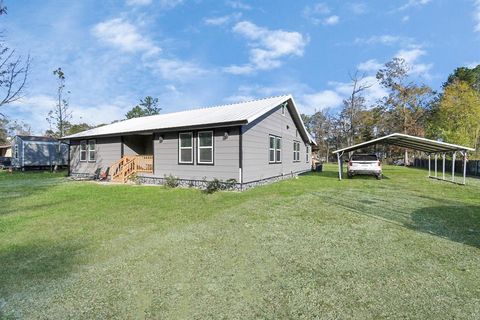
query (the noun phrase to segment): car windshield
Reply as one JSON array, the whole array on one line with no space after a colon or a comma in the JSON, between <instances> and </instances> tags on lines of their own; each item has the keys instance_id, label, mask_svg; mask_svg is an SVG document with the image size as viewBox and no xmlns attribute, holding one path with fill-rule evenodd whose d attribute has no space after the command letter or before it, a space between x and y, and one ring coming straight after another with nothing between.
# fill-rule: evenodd
<instances>
[{"instance_id":1,"label":"car windshield","mask_svg":"<svg viewBox=\"0 0 480 320\"><path fill-rule=\"evenodd\" d=\"M371 155L359 154L357 155L353 155L352 157L352 161L377 161L378 159L376 155Z\"/></svg>"}]
</instances>

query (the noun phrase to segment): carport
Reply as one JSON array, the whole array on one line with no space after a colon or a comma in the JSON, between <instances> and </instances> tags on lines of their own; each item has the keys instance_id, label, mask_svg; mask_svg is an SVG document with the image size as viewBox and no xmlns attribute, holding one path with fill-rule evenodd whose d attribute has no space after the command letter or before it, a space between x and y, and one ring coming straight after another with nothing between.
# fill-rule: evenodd
<instances>
[{"instance_id":1,"label":"carport","mask_svg":"<svg viewBox=\"0 0 480 320\"><path fill-rule=\"evenodd\" d=\"M450 181L445 179L445 158L447 154L452 154L452 175L451 182L456 183L455 178L455 161L458 152L463 158L463 183L459 184L466 184L466 173L467 155L468 151L475 151L475 149L463 146L437 141L419 137L398 133L394 133L386 136L358 144L334 151L333 154L337 154L339 180L342 180L342 159L345 152L350 152L374 145L382 144L396 146L423 152L428 155L428 174L429 178L433 178L445 181ZM438 177L438 157L442 156L442 176ZM434 174L432 177L432 169L431 162L432 156L435 160L434 167Z\"/></svg>"}]
</instances>

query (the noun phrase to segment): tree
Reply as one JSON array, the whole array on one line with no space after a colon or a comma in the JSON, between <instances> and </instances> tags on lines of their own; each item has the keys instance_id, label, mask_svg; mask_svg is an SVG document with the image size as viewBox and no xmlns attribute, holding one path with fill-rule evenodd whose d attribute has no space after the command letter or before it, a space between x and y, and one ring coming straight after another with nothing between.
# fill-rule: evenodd
<instances>
[{"instance_id":1,"label":"tree","mask_svg":"<svg viewBox=\"0 0 480 320\"><path fill-rule=\"evenodd\" d=\"M351 86L351 92L348 98L343 100L343 107L340 113L340 121L344 128L347 146L355 143L355 137L358 137L361 124L362 113L365 109L365 99L362 94L362 93L373 85L365 83L365 75L359 76L358 71L353 74L350 74Z\"/></svg>"},{"instance_id":2,"label":"tree","mask_svg":"<svg viewBox=\"0 0 480 320\"><path fill-rule=\"evenodd\" d=\"M471 146L476 149L476 154L478 157L480 145L480 93L471 87L468 82L456 80L446 87L436 106L430 123L431 129L436 138L440 138L453 143Z\"/></svg>"},{"instance_id":3,"label":"tree","mask_svg":"<svg viewBox=\"0 0 480 320\"><path fill-rule=\"evenodd\" d=\"M140 100L140 104L134 107L125 115L127 119L129 119L159 114L162 109L158 105L158 98L152 98L151 96L147 96L142 100Z\"/></svg>"},{"instance_id":4,"label":"tree","mask_svg":"<svg viewBox=\"0 0 480 320\"><path fill-rule=\"evenodd\" d=\"M457 81L461 81L466 83L476 90L480 92L480 64L474 68L461 67L454 70L454 72L450 75L446 81L443 86L444 89L450 85Z\"/></svg>"},{"instance_id":5,"label":"tree","mask_svg":"<svg viewBox=\"0 0 480 320\"><path fill-rule=\"evenodd\" d=\"M410 68L404 59L398 58L394 58L378 71L376 77L382 86L388 90L389 94L383 101L388 116L390 129L393 131L402 132L408 134L423 136L426 116L426 108L432 95L432 90L427 86L423 84L419 85L409 80L409 72ZM404 161L407 166L409 162L408 152L406 149Z\"/></svg>"},{"instance_id":6,"label":"tree","mask_svg":"<svg viewBox=\"0 0 480 320\"><path fill-rule=\"evenodd\" d=\"M17 55L15 49L12 49L5 45L1 38L0 40L0 107L18 100L22 98L26 85L30 64L30 56L28 55L26 59L23 59L21 55ZM0 0L0 16L7 13L7 9Z\"/></svg>"},{"instance_id":7,"label":"tree","mask_svg":"<svg viewBox=\"0 0 480 320\"><path fill-rule=\"evenodd\" d=\"M57 103L55 107L48 113L47 118L54 136L63 137L65 134L66 125L72 117L72 114L69 108L69 104L67 100L64 95L65 85L65 74L61 68L57 68L57 69L53 71L53 75L57 77L58 82L57 95ZM56 131L52 130L52 125L53 127ZM68 90L67 93L71 93Z\"/></svg>"}]
</instances>

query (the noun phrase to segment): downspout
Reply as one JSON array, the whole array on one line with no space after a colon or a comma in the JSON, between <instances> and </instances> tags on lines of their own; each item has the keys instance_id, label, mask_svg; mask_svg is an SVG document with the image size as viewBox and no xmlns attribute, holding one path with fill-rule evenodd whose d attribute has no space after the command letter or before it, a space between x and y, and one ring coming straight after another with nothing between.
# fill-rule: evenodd
<instances>
[{"instance_id":1,"label":"downspout","mask_svg":"<svg viewBox=\"0 0 480 320\"><path fill-rule=\"evenodd\" d=\"M243 126L239 126L239 176L240 190L243 190Z\"/></svg>"}]
</instances>

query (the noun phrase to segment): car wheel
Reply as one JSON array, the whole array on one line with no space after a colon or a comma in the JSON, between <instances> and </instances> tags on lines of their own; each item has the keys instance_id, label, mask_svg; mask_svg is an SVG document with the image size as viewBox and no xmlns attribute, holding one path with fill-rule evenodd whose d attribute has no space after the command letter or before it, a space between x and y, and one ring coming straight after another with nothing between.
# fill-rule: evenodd
<instances>
[{"instance_id":1,"label":"car wheel","mask_svg":"<svg viewBox=\"0 0 480 320\"><path fill-rule=\"evenodd\" d=\"M377 180L381 180L382 178L382 174L378 174L380 175L376 175Z\"/></svg>"},{"instance_id":2,"label":"car wheel","mask_svg":"<svg viewBox=\"0 0 480 320\"><path fill-rule=\"evenodd\" d=\"M348 179L352 179L353 177L353 175L351 174L346 175L348 176Z\"/></svg>"}]
</instances>

